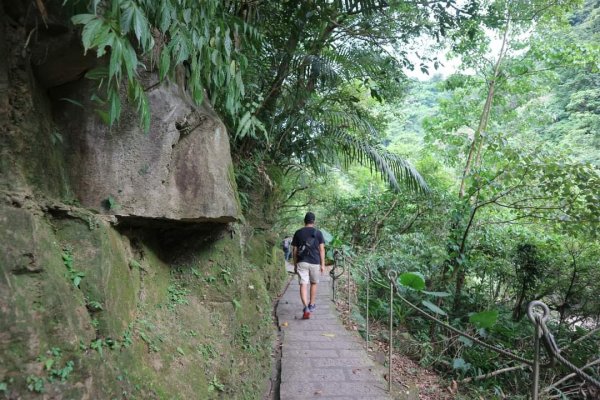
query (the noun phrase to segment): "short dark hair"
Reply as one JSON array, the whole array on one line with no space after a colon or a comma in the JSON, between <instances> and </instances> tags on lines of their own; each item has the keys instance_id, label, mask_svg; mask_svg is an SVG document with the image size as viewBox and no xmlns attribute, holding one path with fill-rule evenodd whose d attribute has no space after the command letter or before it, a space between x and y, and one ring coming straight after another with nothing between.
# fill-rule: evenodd
<instances>
[{"instance_id":1,"label":"short dark hair","mask_svg":"<svg viewBox=\"0 0 600 400\"><path fill-rule=\"evenodd\" d=\"M315 214L311 212L307 212L304 218L304 223L307 224L314 223L315 221Z\"/></svg>"}]
</instances>

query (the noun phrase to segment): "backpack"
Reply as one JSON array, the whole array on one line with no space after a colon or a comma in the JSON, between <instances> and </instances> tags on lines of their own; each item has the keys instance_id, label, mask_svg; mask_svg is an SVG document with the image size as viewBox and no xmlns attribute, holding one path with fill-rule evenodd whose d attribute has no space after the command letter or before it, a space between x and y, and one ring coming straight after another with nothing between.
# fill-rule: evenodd
<instances>
[{"instance_id":1,"label":"backpack","mask_svg":"<svg viewBox=\"0 0 600 400\"><path fill-rule=\"evenodd\" d=\"M301 258L306 258L311 255L311 250L312 248L316 248L317 239L316 238L316 229L314 229L312 235L301 244L298 249L298 256Z\"/></svg>"}]
</instances>

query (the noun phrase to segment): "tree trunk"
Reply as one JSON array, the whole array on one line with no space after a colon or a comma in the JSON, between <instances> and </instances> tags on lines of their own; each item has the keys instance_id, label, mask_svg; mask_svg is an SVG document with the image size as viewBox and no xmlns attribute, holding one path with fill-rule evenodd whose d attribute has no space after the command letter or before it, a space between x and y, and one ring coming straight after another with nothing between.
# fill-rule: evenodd
<instances>
[{"instance_id":1,"label":"tree trunk","mask_svg":"<svg viewBox=\"0 0 600 400\"><path fill-rule=\"evenodd\" d=\"M504 31L502 45L495 65L493 74L489 84L487 96L477 129L470 147L462 177L459 190L459 201L470 201L470 199L464 200L465 192L466 180L470 173L474 163L478 168L481 163L481 152L483 145L482 133L487 129L487 127L495 93L495 86L500 75L500 66L506 54L506 49L508 41L508 34L510 26L510 17L506 23ZM455 296L453 308L455 312L460 306L460 299L466 277L466 273L461 265L455 262L455 269L452 276L456 278ZM465 250L467 237L474 218L476 209L472 209L469 222L462 236L462 241L460 244L460 251L459 255L463 255Z\"/></svg>"},{"instance_id":2,"label":"tree trunk","mask_svg":"<svg viewBox=\"0 0 600 400\"><path fill-rule=\"evenodd\" d=\"M516 322L521 320L523 312L522 305L525 298L526 291L525 284L524 285L523 283L522 288L516 303L513 309L512 318L512 320Z\"/></svg>"},{"instance_id":3,"label":"tree trunk","mask_svg":"<svg viewBox=\"0 0 600 400\"><path fill-rule=\"evenodd\" d=\"M464 268L460 268L460 269L456 276L455 296L454 298L453 311L456 313L460 309L461 305L462 288L463 288L465 282L466 276L466 272Z\"/></svg>"},{"instance_id":4,"label":"tree trunk","mask_svg":"<svg viewBox=\"0 0 600 400\"><path fill-rule=\"evenodd\" d=\"M572 293L572 290L576 279L577 273L577 267L575 255L571 254L573 262L573 270L569 286L567 290L562 304L559 309L560 316L559 321L559 328L563 323L565 318L566 310L568 307L568 301Z\"/></svg>"},{"instance_id":5,"label":"tree trunk","mask_svg":"<svg viewBox=\"0 0 600 400\"><path fill-rule=\"evenodd\" d=\"M473 140L470 147L461 182L459 192L459 198L464 198L465 183L472 167L474 156L476 152L476 165L479 166L481 162L481 151L483 143L481 136L482 132L486 129L488 123L495 92L495 86L500 73L500 66L506 52L506 48L510 23L510 19L506 22L501 49L497 61L494 68L494 72L489 85L488 92L477 130L475 132Z\"/></svg>"}]
</instances>

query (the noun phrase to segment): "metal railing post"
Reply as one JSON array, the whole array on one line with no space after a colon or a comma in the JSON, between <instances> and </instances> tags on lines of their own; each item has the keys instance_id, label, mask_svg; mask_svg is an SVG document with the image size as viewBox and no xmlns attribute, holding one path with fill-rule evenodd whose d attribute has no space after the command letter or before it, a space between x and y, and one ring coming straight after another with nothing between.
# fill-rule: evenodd
<instances>
[{"instance_id":1,"label":"metal railing post","mask_svg":"<svg viewBox=\"0 0 600 400\"><path fill-rule=\"evenodd\" d=\"M348 313L348 317L350 320L351 302L351 289L350 284L351 274L349 265L346 263L346 259L344 257L344 264L346 268L347 266L347 283L348 291L347 289Z\"/></svg>"},{"instance_id":2,"label":"metal railing post","mask_svg":"<svg viewBox=\"0 0 600 400\"><path fill-rule=\"evenodd\" d=\"M535 326L534 341L534 362L532 370L532 400L538 400L539 395L538 390L539 392L539 364L540 350L539 346L540 342L540 329L539 325L536 320Z\"/></svg>"},{"instance_id":3,"label":"metal railing post","mask_svg":"<svg viewBox=\"0 0 600 400\"><path fill-rule=\"evenodd\" d=\"M366 267L366 320L366 345L367 353L369 350L369 290L371 275L370 265L367 262Z\"/></svg>"},{"instance_id":4,"label":"metal railing post","mask_svg":"<svg viewBox=\"0 0 600 400\"><path fill-rule=\"evenodd\" d=\"M335 282L336 282L335 272L338 267L339 252L336 249L334 252L334 265L332 271L331 270L330 275L332 282L332 300L335 304L336 298Z\"/></svg>"},{"instance_id":5,"label":"metal railing post","mask_svg":"<svg viewBox=\"0 0 600 400\"><path fill-rule=\"evenodd\" d=\"M527 307L527 316L534 325L534 356L532 368L532 400L538 400L539 396L539 381L540 359L540 339L542 335L541 328L541 324L547 320L550 314L548 306L540 301L531 301ZM539 306L542 310L542 316L533 310Z\"/></svg>"},{"instance_id":6,"label":"metal railing post","mask_svg":"<svg viewBox=\"0 0 600 400\"><path fill-rule=\"evenodd\" d=\"M394 284L396 280L397 276L397 272L391 269L388 273L388 278L390 281L390 303L389 334L389 343L388 380L388 391L391 392L392 376L392 367L393 345L393 308L394 288Z\"/></svg>"}]
</instances>

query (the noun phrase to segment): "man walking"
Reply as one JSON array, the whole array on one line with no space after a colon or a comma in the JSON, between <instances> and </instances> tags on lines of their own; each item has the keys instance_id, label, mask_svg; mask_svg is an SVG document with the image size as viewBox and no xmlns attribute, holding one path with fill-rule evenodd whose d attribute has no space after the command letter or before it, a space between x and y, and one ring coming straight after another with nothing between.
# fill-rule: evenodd
<instances>
[{"instance_id":1,"label":"man walking","mask_svg":"<svg viewBox=\"0 0 600 400\"><path fill-rule=\"evenodd\" d=\"M303 319L309 319L312 311L313 313L316 307L315 301L316 297L317 285L319 281L319 270L322 275L325 269L325 255L324 238L321 232L314 227L315 221L315 216L312 212L308 212L304 218L304 222L305 226L295 232L292 242L294 267L299 276L300 290L300 297L304 307L303 312ZM310 281L310 302L307 301L307 296L306 289Z\"/></svg>"}]
</instances>

